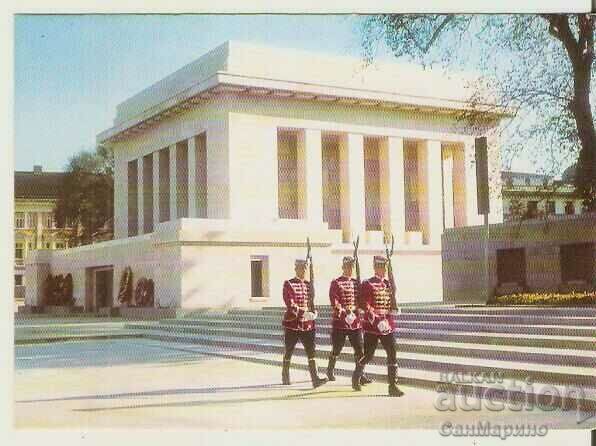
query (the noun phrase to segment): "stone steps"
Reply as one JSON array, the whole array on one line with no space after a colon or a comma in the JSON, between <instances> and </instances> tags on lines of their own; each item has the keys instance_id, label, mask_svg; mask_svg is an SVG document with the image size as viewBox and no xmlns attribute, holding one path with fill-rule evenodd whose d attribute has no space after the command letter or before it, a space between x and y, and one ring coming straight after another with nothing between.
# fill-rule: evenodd
<instances>
[{"instance_id":1,"label":"stone steps","mask_svg":"<svg viewBox=\"0 0 596 446\"><path fill-rule=\"evenodd\" d=\"M573 350L579 350L596 354L596 344L593 337L534 335L527 335L521 338L518 334L494 333L456 332L443 330L413 329L398 327L395 333L396 338L400 340L441 341L456 343L475 344L481 344L488 347L517 346L522 347L545 348ZM234 326L213 326L198 320L192 324L188 323L180 324L172 324L172 329L198 333L209 333L236 334L239 330ZM261 325L248 328L243 328L242 333L255 333L265 337L280 337L284 334L280 326L273 326ZM330 326L319 324L316 332L318 342L328 342L330 335ZM168 325L167 321L163 321L160 325Z\"/></svg>"},{"instance_id":2,"label":"stone steps","mask_svg":"<svg viewBox=\"0 0 596 446\"><path fill-rule=\"evenodd\" d=\"M546 325L559 326L578 326L595 327L596 320L596 316L573 316L527 315L474 314L448 313L411 313L403 312L395 317L397 321L427 321L448 322L471 323L485 323L509 325L538 325L542 326ZM282 318L284 311L263 311L262 313L258 313L260 317ZM239 318L254 316L255 313L249 310L229 312L228 316L233 315ZM326 318L330 317L330 310L318 310L319 317Z\"/></svg>"},{"instance_id":3,"label":"stone steps","mask_svg":"<svg viewBox=\"0 0 596 446\"><path fill-rule=\"evenodd\" d=\"M518 391L513 384L529 380L537 385L558 388L561 394L568 389L578 389L585 394L581 399L583 405L596 408L596 309L574 308L570 309L532 308L522 309L521 314L513 313L514 309L478 307L464 308L448 306L416 307L402 307L396 334L400 383L435 389L439 385L448 387L449 391L477 395L499 391L509 398L541 397L540 393L528 387ZM125 324L126 328L137 330L144 338L186 345L190 348L208 348L216 353L250 361L258 361L281 366L284 348L281 321L285 309L277 307L258 310L231 310L227 312L208 311L178 319L166 320L147 324ZM319 309L317 324L317 355L319 367L323 373L331 348L329 335L331 330L330 307L324 306ZM337 376L350 376L354 367L353 351L346 340L346 346L337 361ZM498 377L510 387L497 389L494 382L444 382L450 375ZM374 359L366 370L382 381L386 379L385 351L379 346ZM294 368L306 368L305 352L299 343L296 348ZM567 404L561 400L554 404L561 406Z\"/></svg>"},{"instance_id":4,"label":"stone steps","mask_svg":"<svg viewBox=\"0 0 596 446\"><path fill-rule=\"evenodd\" d=\"M453 332L500 333L507 333L521 335L573 336L578 337L596 338L596 328L581 326L528 325L512 325L493 323L478 323L450 321L398 321L398 327L408 329L443 330ZM280 329L281 325L281 317L274 316L246 315L239 316L235 315L231 316L210 314L197 319L163 319L160 323L168 324L191 325L199 321L204 325L219 326L233 326L239 330L250 328L257 328ZM317 329L323 332L330 330L330 320L321 316L317 321Z\"/></svg>"},{"instance_id":5,"label":"stone steps","mask_svg":"<svg viewBox=\"0 0 596 446\"><path fill-rule=\"evenodd\" d=\"M524 316L492 315L481 314L475 315L462 314L432 313L421 314L413 313L402 313L394 317L398 321L426 321L472 323L483 323L513 325L517 324L528 325L542 325L586 327L594 327L595 320L594 317L544 316L536 315ZM265 312L260 316L280 319L284 313ZM319 312L319 317L326 318L330 317L329 312ZM251 313L233 313L241 317L249 317Z\"/></svg>"},{"instance_id":6,"label":"stone steps","mask_svg":"<svg viewBox=\"0 0 596 446\"><path fill-rule=\"evenodd\" d=\"M486 344L448 342L444 340L436 341L421 339L402 339L398 337L397 344L398 352L411 353L426 353L439 356L455 356L484 359L495 359L505 361L516 361L558 365L569 365L596 368L596 351L578 349L561 351L561 349L533 347L507 346L501 346ZM209 335L225 337L245 337L265 342L274 341L282 343L283 339L283 334L281 330L272 330L256 329L239 332L229 328L220 328L206 327L199 325L194 326L130 324L128 328L142 330L153 330L158 329L171 333L193 335ZM330 336L318 333L317 338L317 345L324 346L330 346ZM350 345L346 340L346 346Z\"/></svg>"},{"instance_id":7,"label":"stone steps","mask_svg":"<svg viewBox=\"0 0 596 446\"><path fill-rule=\"evenodd\" d=\"M448 356L440 356L432 354L416 353L401 353L398 357L398 364L400 368L427 370L448 373L479 373L490 374L501 373L503 377L519 379L524 381L529 377L535 382L555 384L574 384L596 389L596 377L593 373L594 369L590 367L584 367L516 362L510 362L497 359L473 359L464 357ZM161 330L147 330L142 337L153 339L174 340L203 345L218 346L224 349L245 349L251 352L268 352L280 354L280 360L284 350L282 341L266 340L242 336L196 335L177 334ZM325 364L331 349L331 345L319 345L317 349L317 358ZM346 347L340 357L353 370L353 354L350 347ZM383 349L379 346L372 364L385 366L386 357ZM305 355L303 348L299 342L296 347L296 354Z\"/></svg>"},{"instance_id":8,"label":"stone steps","mask_svg":"<svg viewBox=\"0 0 596 446\"><path fill-rule=\"evenodd\" d=\"M596 306L563 307L529 306L502 307L479 305L462 306L446 305L437 305L429 306L427 305L409 306L406 304L400 306L402 313L406 314L427 314L432 313L436 314L489 315L533 316L566 317L596 317ZM286 310L282 307L264 307L260 311L267 313L281 314ZM317 305L318 311L327 314L331 311L330 305ZM254 313L256 310L232 309L228 313L242 313L247 312Z\"/></svg>"}]
</instances>

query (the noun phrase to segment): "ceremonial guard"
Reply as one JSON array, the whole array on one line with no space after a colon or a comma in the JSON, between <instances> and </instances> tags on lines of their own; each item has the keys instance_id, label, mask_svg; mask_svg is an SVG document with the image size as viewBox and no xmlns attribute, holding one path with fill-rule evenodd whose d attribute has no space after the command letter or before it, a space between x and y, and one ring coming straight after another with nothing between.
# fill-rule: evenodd
<instances>
[{"instance_id":1,"label":"ceremonial guard","mask_svg":"<svg viewBox=\"0 0 596 446\"><path fill-rule=\"evenodd\" d=\"M390 256L385 257L381 256L374 256L374 269L375 275L361 284L361 304L364 311L363 321L364 339L364 357L358 362L352 378L352 385L354 390L361 391L360 378L365 366L374 356L379 340L386 352L388 373L389 396L399 397L404 394L396 385L397 366L396 359L396 344L394 336L394 331L396 326L395 319L397 312L397 307L395 303L395 286L391 271L389 281L385 277Z\"/></svg>"},{"instance_id":2,"label":"ceremonial guard","mask_svg":"<svg viewBox=\"0 0 596 446\"><path fill-rule=\"evenodd\" d=\"M297 259L295 263L295 277L284 282L283 287L283 298L287 308L283 319L285 351L283 360L282 377L282 382L285 386L290 384L290 378L289 374L291 359L296 344L299 339L304 346L308 359L308 365L313 387L314 389L326 383L327 379L318 376L315 358L315 320L317 316L313 303L314 291L311 282L304 280L308 262L312 263L307 254L307 260Z\"/></svg>"},{"instance_id":3,"label":"ceremonial guard","mask_svg":"<svg viewBox=\"0 0 596 446\"><path fill-rule=\"evenodd\" d=\"M347 256L343 258L342 267L342 275L331 282L329 292L329 297L333 315L331 338L332 348L327 369L327 376L329 381L335 381L334 370L336 361L344 346L347 336L354 351L356 365L363 355L361 310L357 306L359 288L360 284L358 271L356 279L352 277L354 264L357 260L357 255L353 257ZM368 384L372 381L362 373L360 377L360 384Z\"/></svg>"}]
</instances>

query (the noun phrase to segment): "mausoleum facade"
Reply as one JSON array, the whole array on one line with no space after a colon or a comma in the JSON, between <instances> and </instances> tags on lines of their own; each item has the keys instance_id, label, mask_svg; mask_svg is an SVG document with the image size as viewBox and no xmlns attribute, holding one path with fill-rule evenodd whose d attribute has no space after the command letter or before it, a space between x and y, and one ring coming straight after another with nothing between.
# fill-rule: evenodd
<instances>
[{"instance_id":1,"label":"mausoleum facade","mask_svg":"<svg viewBox=\"0 0 596 446\"><path fill-rule=\"evenodd\" d=\"M307 236L312 242L319 303L327 303L328 283L339 274L342 256L352 253L354 240L359 236L362 275L372 275L372 257L384 253L384 237L389 233L395 236L394 266L399 302L442 301L441 239L444 229L483 224L477 210L474 139L497 127L504 114L487 107L480 127L468 128L459 117L466 108L464 80L393 63L364 67L355 59L227 42L119 105L113 127L98 135L98 142L113 147L115 159L114 240L61 251L40 252L27 258L27 305L40 304L42 283L47 274L72 274L75 302L89 310L104 306L118 306L117 292L122 271L130 265L134 283L143 276L155 282L155 306L183 308L282 305L281 282L293 274L293 260L304 256ZM491 223L500 223L503 219L499 195L500 169L498 139L489 137L489 160L491 176Z\"/></svg>"}]
</instances>

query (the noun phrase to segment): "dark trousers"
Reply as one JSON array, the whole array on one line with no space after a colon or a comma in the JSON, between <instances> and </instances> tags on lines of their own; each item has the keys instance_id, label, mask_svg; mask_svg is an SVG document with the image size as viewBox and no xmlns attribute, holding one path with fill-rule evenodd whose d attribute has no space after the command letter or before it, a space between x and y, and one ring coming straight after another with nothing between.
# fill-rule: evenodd
<instances>
[{"instance_id":1,"label":"dark trousers","mask_svg":"<svg viewBox=\"0 0 596 446\"><path fill-rule=\"evenodd\" d=\"M363 355L362 330L349 330L333 329L331 333L332 349L332 355L336 357L340 354L344 346L346 337L348 338L351 345L354 350L355 360L359 360Z\"/></svg>"},{"instance_id":2,"label":"dark trousers","mask_svg":"<svg viewBox=\"0 0 596 446\"><path fill-rule=\"evenodd\" d=\"M295 347L298 341L300 340L306 352L308 359L313 359L315 356L315 330L303 331L287 329L286 327L284 335L285 350L284 357L284 361L289 361L291 358Z\"/></svg>"},{"instance_id":3,"label":"dark trousers","mask_svg":"<svg viewBox=\"0 0 596 446\"><path fill-rule=\"evenodd\" d=\"M378 335L365 332L364 335L364 356L360 364L366 365L374 356L379 341L379 339L386 353L387 357L387 365L390 366L396 365L396 342L393 333L385 335Z\"/></svg>"}]
</instances>

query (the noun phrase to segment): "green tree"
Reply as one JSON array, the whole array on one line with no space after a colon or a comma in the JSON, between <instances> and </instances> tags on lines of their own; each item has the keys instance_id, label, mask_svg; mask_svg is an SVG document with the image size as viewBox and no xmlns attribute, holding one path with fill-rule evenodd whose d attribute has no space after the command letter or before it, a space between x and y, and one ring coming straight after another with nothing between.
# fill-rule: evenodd
<instances>
[{"instance_id":1,"label":"green tree","mask_svg":"<svg viewBox=\"0 0 596 446\"><path fill-rule=\"evenodd\" d=\"M596 26L596 16L586 14L564 15L403 15L371 15L362 22L362 41L365 57L370 61L374 58L379 44L384 44L394 56L408 58L425 65L439 64L452 69L472 68L479 73L478 80L471 85L473 92L469 99L471 106L490 103L513 110L513 118L507 128L507 156L514 157L522 150L537 150L536 157L545 157L553 173L558 173L563 162L577 159L575 185L587 208L596 211L596 137L594 121L594 98L591 94L591 84L596 75L594 67L594 33Z\"/></svg>"},{"instance_id":2,"label":"green tree","mask_svg":"<svg viewBox=\"0 0 596 446\"><path fill-rule=\"evenodd\" d=\"M69 245L80 245L92 243L95 234L107 225L111 227L113 220L114 172L114 159L112 150L99 145L94 151L82 151L71 157L66 168L66 172L55 208L56 222L62 227L67 221L74 230L70 235Z\"/></svg>"}]
</instances>

